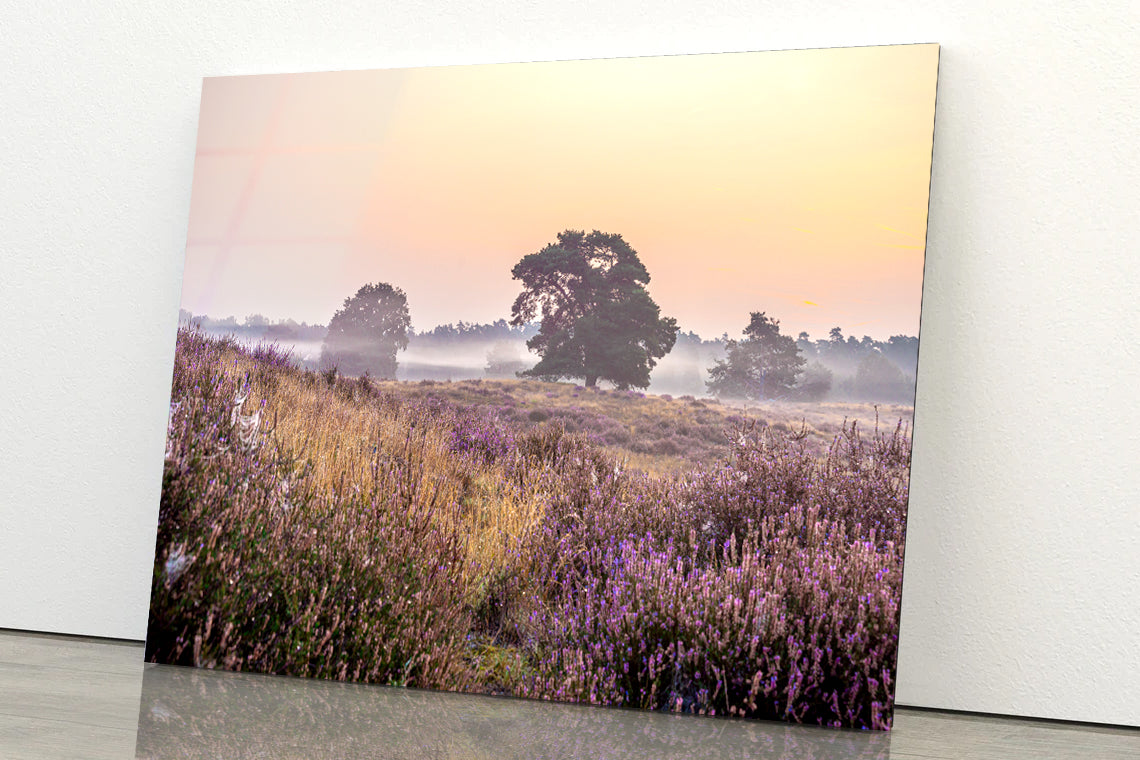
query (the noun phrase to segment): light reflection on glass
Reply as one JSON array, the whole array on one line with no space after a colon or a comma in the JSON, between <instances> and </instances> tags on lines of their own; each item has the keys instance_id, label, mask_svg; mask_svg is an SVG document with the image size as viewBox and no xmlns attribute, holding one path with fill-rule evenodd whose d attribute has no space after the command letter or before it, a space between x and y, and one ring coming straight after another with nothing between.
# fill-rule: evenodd
<instances>
[{"instance_id":1,"label":"light reflection on glass","mask_svg":"<svg viewBox=\"0 0 1140 760\"><path fill-rule=\"evenodd\" d=\"M136 757L151 760L167 758L304 758L308 760L367 758L429 758L433 760L503 760L549 758L663 759L702 758L709 760L761 758L784 760L884 760L890 756L890 734L790 725L779 723L685 716L629 710L247 674L148 664L144 672L139 718Z\"/></svg>"}]
</instances>

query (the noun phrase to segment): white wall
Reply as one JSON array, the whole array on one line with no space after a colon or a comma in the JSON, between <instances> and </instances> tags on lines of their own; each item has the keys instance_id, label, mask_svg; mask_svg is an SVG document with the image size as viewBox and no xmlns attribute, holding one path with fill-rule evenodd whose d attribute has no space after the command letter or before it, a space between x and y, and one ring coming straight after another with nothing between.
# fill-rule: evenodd
<instances>
[{"instance_id":1,"label":"white wall","mask_svg":"<svg viewBox=\"0 0 1140 760\"><path fill-rule=\"evenodd\" d=\"M42 3L0 0L0 463L0 626L140 639L145 633L166 409L188 208L200 78L209 75L930 41L943 42L898 692L902 704L1140 725L1140 467L1140 348L1138 228L1138 18L1132 0L1103 0L1095 4L1026 0L917 3L912 0L716 2L496 0L254 2Z\"/></svg>"}]
</instances>

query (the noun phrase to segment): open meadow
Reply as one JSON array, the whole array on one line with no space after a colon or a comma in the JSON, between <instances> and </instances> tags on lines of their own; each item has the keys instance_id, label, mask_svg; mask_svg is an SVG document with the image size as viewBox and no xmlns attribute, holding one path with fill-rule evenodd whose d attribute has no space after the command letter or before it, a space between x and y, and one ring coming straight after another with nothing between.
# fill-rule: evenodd
<instances>
[{"instance_id":1,"label":"open meadow","mask_svg":"<svg viewBox=\"0 0 1140 760\"><path fill-rule=\"evenodd\" d=\"M382 382L303 370L272 348L248 348L183 328L178 335L147 647L148 661L715 715L735 715L864 728L890 727L910 455L907 408L876 408L819 404L771 404L744 409L705 400L659 397L540 381Z\"/></svg>"},{"instance_id":2,"label":"open meadow","mask_svg":"<svg viewBox=\"0 0 1140 760\"><path fill-rule=\"evenodd\" d=\"M413 402L443 401L460 408L481 408L516 431L549 424L583 435L592 442L603 446L630 466L654 474L683 473L701 464L713 464L726 458L739 428L752 426L802 437L813 451L822 452L852 422L864 430L901 421L909 428L913 420L913 406L834 401L826 402L764 401L724 401L707 397L656 395L643 392L528 380L459 380L455 381L375 382L376 389Z\"/></svg>"}]
</instances>

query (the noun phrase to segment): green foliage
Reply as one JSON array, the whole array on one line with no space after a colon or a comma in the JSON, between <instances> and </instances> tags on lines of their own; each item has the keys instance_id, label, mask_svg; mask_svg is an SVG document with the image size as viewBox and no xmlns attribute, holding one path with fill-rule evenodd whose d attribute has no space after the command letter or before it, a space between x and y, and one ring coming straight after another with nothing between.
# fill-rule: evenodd
<instances>
[{"instance_id":1,"label":"green foliage","mask_svg":"<svg viewBox=\"0 0 1140 760\"><path fill-rule=\"evenodd\" d=\"M764 312L752 312L750 322L743 332L744 340L729 340L726 345L726 359L717 361L709 371L708 390L715 395L751 399L781 398L788 396L796 385L796 377L806 362L793 339L779 333L779 321L767 317Z\"/></svg>"},{"instance_id":2,"label":"green foliage","mask_svg":"<svg viewBox=\"0 0 1140 760\"><path fill-rule=\"evenodd\" d=\"M512 270L513 277L523 282L523 289L512 306L512 325L525 325L541 314L540 333L528 341L527 346L542 357L538 364L521 375L547 380L584 378L588 388L603 379L613 382L619 389L646 388L655 363L672 349L677 337L676 319L661 316L659 308L645 289L651 277L633 248L617 234L568 230L558 234L558 242L524 257Z\"/></svg>"},{"instance_id":3,"label":"green foliage","mask_svg":"<svg viewBox=\"0 0 1140 760\"><path fill-rule=\"evenodd\" d=\"M396 352L407 348L410 316L404 291L387 283L365 284L353 297L346 298L342 308L335 313L330 323L321 354L321 367L327 369L336 367L342 375L356 376L367 373L377 378L395 378L397 365Z\"/></svg>"}]
</instances>

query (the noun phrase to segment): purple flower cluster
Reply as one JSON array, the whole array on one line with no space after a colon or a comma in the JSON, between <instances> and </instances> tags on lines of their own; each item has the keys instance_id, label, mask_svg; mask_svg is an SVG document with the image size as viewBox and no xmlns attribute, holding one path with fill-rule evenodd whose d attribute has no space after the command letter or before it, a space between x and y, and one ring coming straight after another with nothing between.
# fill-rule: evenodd
<instances>
[{"instance_id":1,"label":"purple flower cluster","mask_svg":"<svg viewBox=\"0 0 1140 760\"><path fill-rule=\"evenodd\" d=\"M681 712L775 718L832 725L877 728L888 727L899 596L881 581L894 573L892 559L867 542L849 541L842 526L821 519L816 508L805 513L797 507L781 518L769 517L747 533L742 541L730 538L710 561L670 540L657 550L652 536L595 545L582 560L586 570L576 584L561 576L559 603L532 611L531 628L545 632L534 648L542 653L535 679L521 691L530 696Z\"/></svg>"},{"instance_id":2,"label":"purple flower cluster","mask_svg":"<svg viewBox=\"0 0 1140 760\"><path fill-rule=\"evenodd\" d=\"M492 415L481 413L477 410L466 410L455 417L450 434L449 448L453 453L465 455L482 464L488 465L505 456L514 449L514 434Z\"/></svg>"},{"instance_id":3,"label":"purple flower cluster","mask_svg":"<svg viewBox=\"0 0 1140 760\"><path fill-rule=\"evenodd\" d=\"M497 407L461 408L437 398L408 398L352 380L308 374L271 349L249 350L182 329L177 344L147 652L150 661L461 690L714 715L754 717L863 728L890 728L911 446L906 429L862 431L852 422L822 451L794 433L736 425L723 461L674 476L653 476L629 468L590 433L569 428L574 409L521 429L502 421ZM334 453L282 442L247 399L253 385L268 393L286 382L311 394L318 409L335 402L367 407L402 435L399 446L374 446L352 469L361 479L320 480L312 461ZM511 547L500 564L472 578L463 525L489 492L541 500L534 523L504 544Z\"/></svg>"},{"instance_id":4,"label":"purple flower cluster","mask_svg":"<svg viewBox=\"0 0 1140 760\"><path fill-rule=\"evenodd\" d=\"M233 423L234 400L248 393L249 376L235 367L233 356L243 354L241 347L182 329L177 346L146 654L148 661L360 681L455 688L468 684L461 646L469 624L461 595L462 541L440 526L456 515L457 505L441 501L420 468L428 410L410 410L407 446L401 457L375 455L367 488L347 483L331 490L313 480L311 466L296 453L279 448L266 431L264 446L240 446ZM352 389L344 379L332 388L310 375L314 393L349 393ZM278 365L274 371L303 377L301 369ZM256 365L256 371L270 371L271 365Z\"/></svg>"},{"instance_id":5,"label":"purple flower cluster","mask_svg":"<svg viewBox=\"0 0 1140 760\"><path fill-rule=\"evenodd\" d=\"M518 694L543 698L697 713L771 718L860 728L888 728L892 711L909 445L901 429L865 438L851 424L822 458L792 437L738 430L730 462L668 481L615 470L604 460L577 454L561 468L562 488L548 504L531 573L544 604L533 606L518 628L524 647L534 655L534 678L518 687Z\"/></svg>"}]
</instances>

